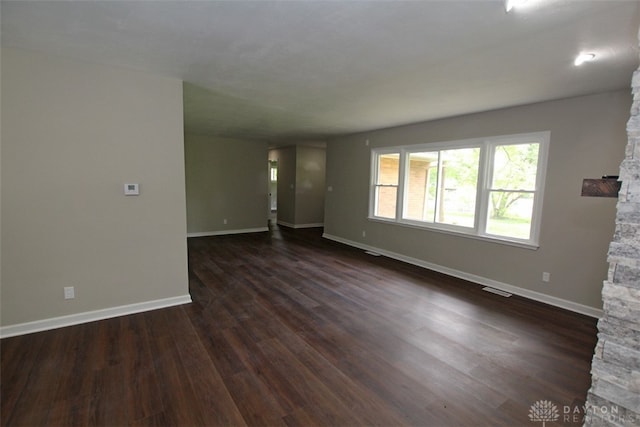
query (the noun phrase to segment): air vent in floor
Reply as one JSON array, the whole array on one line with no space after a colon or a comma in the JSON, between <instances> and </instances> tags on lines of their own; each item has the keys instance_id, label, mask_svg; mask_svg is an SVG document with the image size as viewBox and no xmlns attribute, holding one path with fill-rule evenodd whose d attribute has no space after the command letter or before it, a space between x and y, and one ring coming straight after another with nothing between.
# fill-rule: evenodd
<instances>
[{"instance_id":1,"label":"air vent in floor","mask_svg":"<svg viewBox=\"0 0 640 427\"><path fill-rule=\"evenodd\" d=\"M512 294L501 290L489 287L483 287L482 290L506 297L508 297L512 296Z\"/></svg>"}]
</instances>

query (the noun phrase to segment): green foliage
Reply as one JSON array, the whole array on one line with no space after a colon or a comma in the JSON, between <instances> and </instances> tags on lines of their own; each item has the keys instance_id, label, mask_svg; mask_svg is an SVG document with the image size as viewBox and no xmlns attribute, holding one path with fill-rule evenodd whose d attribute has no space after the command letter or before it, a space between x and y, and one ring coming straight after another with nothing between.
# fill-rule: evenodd
<instances>
[{"instance_id":1,"label":"green foliage","mask_svg":"<svg viewBox=\"0 0 640 427\"><path fill-rule=\"evenodd\" d=\"M519 200L528 195L524 191L530 191L535 190L535 183L537 167L539 143L532 144L503 145L496 147L492 185L491 200L491 218L500 219L507 217L510 208Z\"/></svg>"}]
</instances>

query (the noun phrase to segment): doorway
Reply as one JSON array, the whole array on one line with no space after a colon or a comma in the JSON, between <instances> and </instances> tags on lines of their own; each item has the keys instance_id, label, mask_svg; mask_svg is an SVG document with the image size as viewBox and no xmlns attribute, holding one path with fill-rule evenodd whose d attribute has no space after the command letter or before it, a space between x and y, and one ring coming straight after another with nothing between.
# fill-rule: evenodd
<instances>
[{"instance_id":1,"label":"doorway","mask_svg":"<svg viewBox=\"0 0 640 427\"><path fill-rule=\"evenodd\" d=\"M271 223L276 223L277 219L277 191L278 169L278 160L270 160L269 163L269 219L273 222Z\"/></svg>"}]
</instances>

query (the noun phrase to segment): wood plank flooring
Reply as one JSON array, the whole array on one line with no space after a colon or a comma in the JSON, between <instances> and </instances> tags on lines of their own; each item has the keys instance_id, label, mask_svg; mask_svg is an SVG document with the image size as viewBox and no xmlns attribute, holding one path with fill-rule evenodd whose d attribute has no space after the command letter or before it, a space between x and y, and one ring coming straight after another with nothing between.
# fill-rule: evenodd
<instances>
[{"instance_id":1,"label":"wood plank flooring","mask_svg":"<svg viewBox=\"0 0 640 427\"><path fill-rule=\"evenodd\" d=\"M563 407L581 408L590 384L590 363L596 340L596 320L517 297L507 298L481 291L479 286L322 239L320 229L295 230L274 228L267 233L189 239L190 292L194 300L192 304L6 339L1 342L1 421L3 426L99 425L104 426L242 425L257 426L350 426L367 425L390 426L535 426L528 418L530 406L539 400L551 400L560 410L560 419L545 425L582 425L581 419L563 417Z\"/></svg>"}]
</instances>

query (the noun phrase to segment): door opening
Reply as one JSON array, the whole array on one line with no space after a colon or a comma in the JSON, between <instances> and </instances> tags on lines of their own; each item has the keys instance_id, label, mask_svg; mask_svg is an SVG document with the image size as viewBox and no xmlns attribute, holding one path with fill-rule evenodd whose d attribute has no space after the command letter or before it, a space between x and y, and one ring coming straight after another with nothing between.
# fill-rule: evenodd
<instances>
[{"instance_id":1,"label":"door opening","mask_svg":"<svg viewBox=\"0 0 640 427\"><path fill-rule=\"evenodd\" d=\"M269 200L270 210L269 219L275 223L277 219L277 188L278 168L278 164L277 160L269 160Z\"/></svg>"}]
</instances>

